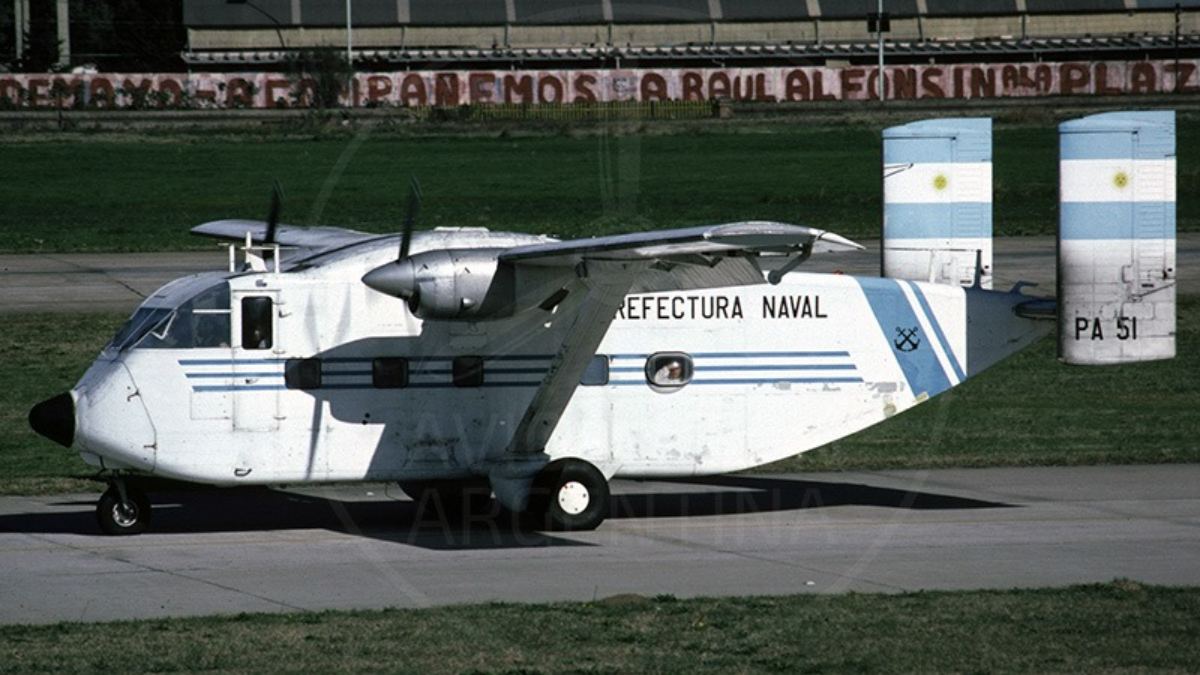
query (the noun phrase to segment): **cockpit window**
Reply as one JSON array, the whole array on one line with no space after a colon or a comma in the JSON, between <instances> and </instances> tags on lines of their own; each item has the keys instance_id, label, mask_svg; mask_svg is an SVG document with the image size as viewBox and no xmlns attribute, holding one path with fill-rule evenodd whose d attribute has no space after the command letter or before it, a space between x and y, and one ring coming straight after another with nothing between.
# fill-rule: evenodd
<instances>
[{"instance_id":1,"label":"cockpit window","mask_svg":"<svg viewBox=\"0 0 1200 675\"><path fill-rule=\"evenodd\" d=\"M222 283L198 294L185 302L173 311L159 310L170 314L140 337L142 348L161 349L184 349L229 347L231 338L230 292L228 284Z\"/></svg>"},{"instance_id":2,"label":"cockpit window","mask_svg":"<svg viewBox=\"0 0 1200 675\"><path fill-rule=\"evenodd\" d=\"M114 337L105 350L123 350L137 343L153 330L161 328L172 314L172 310L165 308L149 308L143 307L138 309Z\"/></svg>"}]
</instances>

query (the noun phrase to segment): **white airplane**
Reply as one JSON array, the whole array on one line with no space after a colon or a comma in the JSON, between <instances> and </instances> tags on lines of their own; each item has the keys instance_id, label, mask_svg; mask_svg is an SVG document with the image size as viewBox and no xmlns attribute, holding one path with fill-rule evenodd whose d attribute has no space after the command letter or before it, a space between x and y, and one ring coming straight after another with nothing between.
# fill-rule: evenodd
<instances>
[{"instance_id":1,"label":"white airplane","mask_svg":"<svg viewBox=\"0 0 1200 675\"><path fill-rule=\"evenodd\" d=\"M769 222L751 222L567 241L477 229L412 230L413 198L402 235L378 236L338 229L278 227L278 199L267 221L216 221L193 229L198 234L245 241L242 266L231 244L229 270L180 278L148 297L71 391L40 403L29 414L35 431L80 453L110 485L97 505L99 524L110 535L144 532L152 514L144 487L152 477L219 486L370 481L398 482L418 500L430 495L469 507L473 485L504 507L558 530L596 529L608 514L610 478L713 475L752 468L815 448L885 420L949 389L1049 332L1055 301L987 289L991 276L991 120L923 121L884 132L884 278L794 272L811 254L862 247L827 231ZM1061 359L1074 363L1108 363L1168 358L1174 356L1175 161L1173 112L1103 114L1061 125L1061 207L1058 314Z\"/></svg>"}]
</instances>

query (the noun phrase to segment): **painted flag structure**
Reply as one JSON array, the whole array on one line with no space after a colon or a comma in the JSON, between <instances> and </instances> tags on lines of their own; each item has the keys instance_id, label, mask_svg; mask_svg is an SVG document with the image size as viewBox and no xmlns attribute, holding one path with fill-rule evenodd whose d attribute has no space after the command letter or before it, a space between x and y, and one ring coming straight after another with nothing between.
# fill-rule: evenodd
<instances>
[{"instance_id":1,"label":"painted flag structure","mask_svg":"<svg viewBox=\"0 0 1200 675\"><path fill-rule=\"evenodd\" d=\"M925 120L887 129L883 133L883 194L884 206L882 274L890 278L992 288L992 121L987 118Z\"/></svg>"},{"instance_id":2,"label":"painted flag structure","mask_svg":"<svg viewBox=\"0 0 1200 675\"><path fill-rule=\"evenodd\" d=\"M1060 124L1060 205L1058 282L1059 359L1072 364L1098 364L1165 359L1175 356L1176 308L1176 165L1175 116L1173 111L1104 113Z\"/></svg>"}]
</instances>

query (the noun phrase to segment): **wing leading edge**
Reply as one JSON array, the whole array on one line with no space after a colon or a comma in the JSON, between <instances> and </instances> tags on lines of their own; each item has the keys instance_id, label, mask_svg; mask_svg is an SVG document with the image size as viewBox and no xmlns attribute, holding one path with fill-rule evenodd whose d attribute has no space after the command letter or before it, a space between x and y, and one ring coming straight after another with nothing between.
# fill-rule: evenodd
<instances>
[{"instance_id":1,"label":"wing leading edge","mask_svg":"<svg viewBox=\"0 0 1200 675\"><path fill-rule=\"evenodd\" d=\"M541 267L566 267L597 261L650 262L636 278L626 292L643 293L757 284L764 283L764 259L789 261L783 266L789 270L815 252L862 250L862 246L834 233L814 228L768 221L747 221L736 223L535 244L510 248L499 255L500 262L514 264L520 270L520 266Z\"/></svg>"},{"instance_id":2,"label":"wing leading edge","mask_svg":"<svg viewBox=\"0 0 1200 675\"><path fill-rule=\"evenodd\" d=\"M500 254L500 261L544 266L573 265L585 259L622 260L668 259L683 256L726 254L738 252L746 253L785 254L809 246L813 251L842 250L862 250L862 246L831 232L802 226L766 221L749 221L718 225L580 239L514 247Z\"/></svg>"}]
</instances>

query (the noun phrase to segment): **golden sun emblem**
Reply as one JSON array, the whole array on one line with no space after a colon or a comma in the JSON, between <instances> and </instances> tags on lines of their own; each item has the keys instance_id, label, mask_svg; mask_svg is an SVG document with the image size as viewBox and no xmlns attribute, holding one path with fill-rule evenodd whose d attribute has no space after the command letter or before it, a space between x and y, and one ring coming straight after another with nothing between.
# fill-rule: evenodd
<instances>
[{"instance_id":1,"label":"golden sun emblem","mask_svg":"<svg viewBox=\"0 0 1200 675\"><path fill-rule=\"evenodd\" d=\"M934 178L933 183L935 190L941 191L946 189L948 185L949 179L943 174L939 174Z\"/></svg>"},{"instance_id":2,"label":"golden sun emblem","mask_svg":"<svg viewBox=\"0 0 1200 675\"><path fill-rule=\"evenodd\" d=\"M1113 180L1114 185L1119 189L1123 189L1127 187L1129 183L1129 176L1123 171L1118 171L1114 177Z\"/></svg>"}]
</instances>

